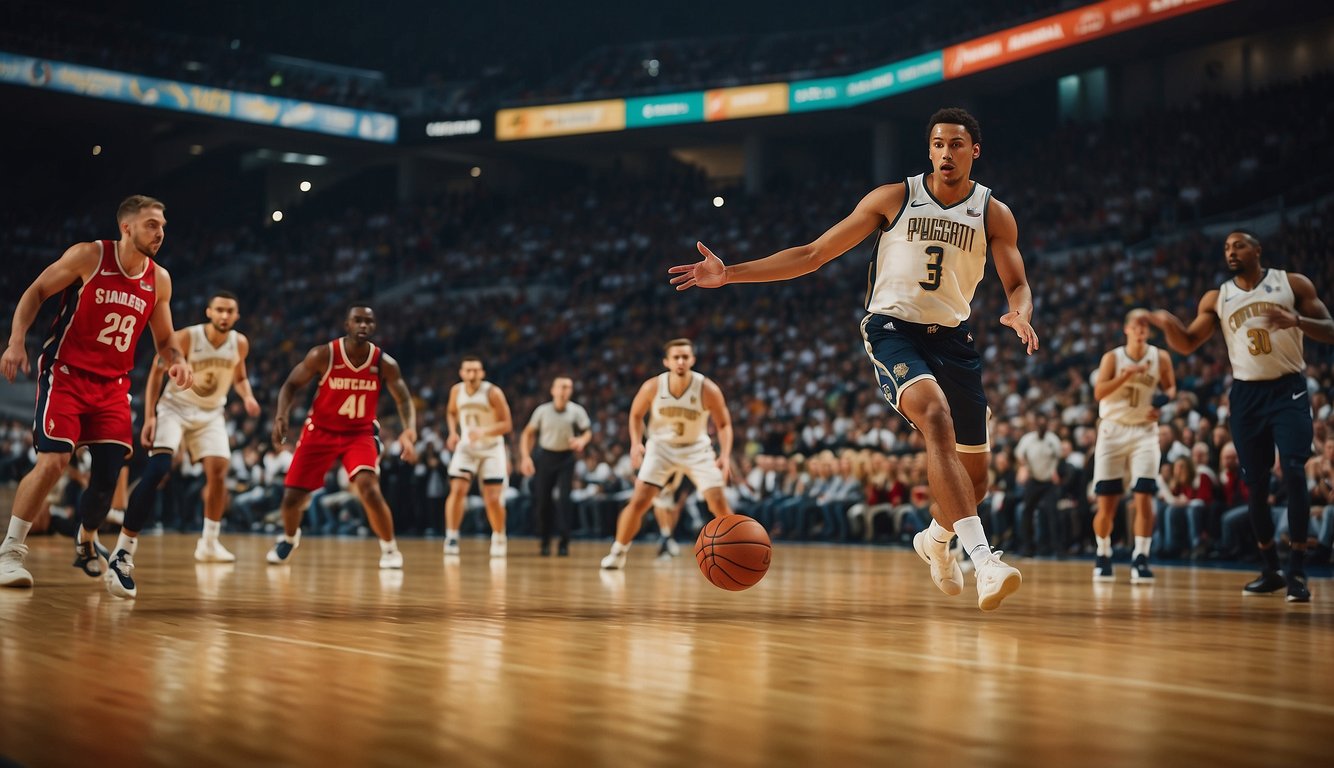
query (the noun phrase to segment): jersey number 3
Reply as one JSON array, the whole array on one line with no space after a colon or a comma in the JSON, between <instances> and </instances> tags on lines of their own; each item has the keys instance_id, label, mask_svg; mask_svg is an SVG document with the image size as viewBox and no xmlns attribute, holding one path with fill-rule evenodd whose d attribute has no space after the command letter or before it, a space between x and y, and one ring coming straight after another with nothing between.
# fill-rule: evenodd
<instances>
[{"instance_id":1,"label":"jersey number 3","mask_svg":"<svg viewBox=\"0 0 1334 768\"><path fill-rule=\"evenodd\" d=\"M939 289L942 272L942 264L944 253L944 248L937 246L928 246L925 251L929 258L927 265L927 280L918 282L924 290L931 291Z\"/></svg>"}]
</instances>

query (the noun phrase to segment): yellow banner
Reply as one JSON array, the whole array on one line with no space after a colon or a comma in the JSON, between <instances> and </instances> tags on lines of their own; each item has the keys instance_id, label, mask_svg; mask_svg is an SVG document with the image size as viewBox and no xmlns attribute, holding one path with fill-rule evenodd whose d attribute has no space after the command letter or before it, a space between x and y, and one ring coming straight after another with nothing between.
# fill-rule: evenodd
<instances>
[{"instance_id":1,"label":"yellow banner","mask_svg":"<svg viewBox=\"0 0 1334 768\"><path fill-rule=\"evenodd\" d=\"M620 99L611 100L504 109L496 113L496 138L502 141L625 130L626 120L625 100Z\"/></svg>"},{"instance_id":2,"label":"yellow banner","mask_svg":"<svg viewBox=\"0 0 1334 768\"><path fill-rule=\"evenodd\" d=\"M706 91L705 100L705 120L710 121L725 120L787 113L789 109L789 85L785 83L766 84L717 89Z\"/></svg>"}]
</instances>

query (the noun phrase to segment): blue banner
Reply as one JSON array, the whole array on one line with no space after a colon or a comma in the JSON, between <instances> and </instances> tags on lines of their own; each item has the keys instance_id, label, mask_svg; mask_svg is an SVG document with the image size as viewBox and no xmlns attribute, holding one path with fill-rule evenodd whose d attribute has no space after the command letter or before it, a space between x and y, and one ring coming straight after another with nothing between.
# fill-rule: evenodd
<instances>
[{"instance_id":1,"label":"blue banner","mask_svg":"<svg viewBox=\"0 0 1334 768\"><path fill-rule=\"evenodd\" d=\"M0 52L0 82L181 112L382 143L396 143L398 131L398 118L388 114L234 91L39 59Z\"/></svg>"},{"instance_id":2,"label":"blue banner","mask_svg":"<svg viewBox=\"0 0 1334 768\"><path fill-rule=\"evenodd\" d=\"M704 121L705 93L702 91L626 99L626 128L634 128L683 123L696 123Z\"/></svg>"},{"instance_id":3,"label":"blue banner","mask_svg":"<svg viewBox=\"0 0 1334 768\"><path fill-rule=\"evenodd\" d=\"M790 111L797 112L849 107L872 101L942 81L944 77L943 57L941 50L844 77L792 82L790 90Z\"/></svg>"}]
</instances>

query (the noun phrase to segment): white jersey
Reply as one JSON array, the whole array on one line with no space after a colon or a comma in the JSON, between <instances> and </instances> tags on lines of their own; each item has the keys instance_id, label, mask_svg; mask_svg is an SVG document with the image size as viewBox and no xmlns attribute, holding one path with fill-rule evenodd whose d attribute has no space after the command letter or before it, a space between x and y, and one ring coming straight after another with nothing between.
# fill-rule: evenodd
<instances>
[{"instance_id":1,"label":"white jersey","mask_svg":"<svg viewBox=\"0 0 1334 768\"><path fill-rule=\"evenodd\" d=\"M1233 379L1245 381L1266 381L1304 370L1303 333L1297 328L1273 329L1261 314L1265 309L1276 306L1296 312L1295 297L1286 271L1270 268L1252 291L1244 291L1231 280L1220 285L1217 310L1233 371Z\"/></svg>"},{"instance_id":2,"label":"white jersey","mask_svg":"<svg viewBox=\"0 0 1334 768\"><path fill-rule=\"evenodd\" d=\"M461 432L464 442L467 442L467 433L473 429L484 429L496 423L497 419L495 410L490 401L489 394L493 384L484 380L473 394L468 393L466 384L459 384L456 404ZM499 436L489 436L477 441L468 443L469 447L480 450L491 448L500 443Z\"/></svg>"},{"instance_id":3,"label":"white jersey","mask_svg":"<svg viewBox=\"0 0 1334 768\"><path fill-rule=\"evenodd\" d=\"M1126 425L1138 425L1147 424L1154 421L1151 413L1153 396L1160 387L1161 375L1159 368L1160 356L1158 348L1147 344L1143 359L1135 360L1130 358L1124 346L1117 347L1112 353L1115 359L1115 370L1112 378L1119 377L1127 367L1134 365L1146 365L1148 370L1132 377L1119 388L1099 402L1099 419L1114 421Z\"/></svg>"},{"instance_id":4,"label":"white jersey","mask_svg":"<svg viewBox=\"0 0 1334 768\"><path fill-rule=\"evenodd\" d=\"M942 206L925 187L923 174L906 179L904 207L878 238L868 278L867 311L917 323L954 327L967 320L976 287L983 277L987 251L986 213L991 195L989 188L972 181L972 192L964 199L950 206Z\"/></svg>"},{"instance_id":5,"label":"white jersey","mask_svg":"<svg viewBox=\"0 0 1334 768\"><path fill-rule=\"evenodd\" d=\"M223 343L216 348L208 339L204 323L187 327L188 339L187 360L193 372L194 380L191 388L183 389L169 381L162 396L165 401L193 406L202 410L215 410L223 407L233 383L235 368L240 359L238 335L235 330L229 331Z\"/></svg>"},{"instance_id":6,"label":"white jersey","mask_svg":"<svg viewBox=\"0 0 1334 768\"><path fill-rule=\"evenodd\" d=\"M676 445L685 445L709 441L706 428L710 415L703 403L702 391L705 378L702 374L692 371L690 383L680 397L675 397L671 394L669 385L670 373L666 372L658 376L657 390L651 406L648 432L649 438Z\"/></svg>"}]
</instances>

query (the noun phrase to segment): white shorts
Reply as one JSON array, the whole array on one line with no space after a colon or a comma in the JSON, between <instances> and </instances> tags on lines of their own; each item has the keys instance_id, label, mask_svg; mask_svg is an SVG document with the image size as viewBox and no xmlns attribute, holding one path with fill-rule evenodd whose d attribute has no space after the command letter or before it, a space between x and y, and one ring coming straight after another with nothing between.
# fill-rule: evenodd
<instances>
[{"instance_id":1,"label":"white shorts","mask_svg":"<svg viewBox=\"0 0 1334 768\"><path fill-rule=\"evenodd\" d=\"M1142 480L1157 482L1161 453L1158 438L1158 426L1152 422L1141 425L1127 425L1104 419L1099 425L1094 454L1094 474L1095 492L1098 483L1102 481L1132 481L1131 486Z\"/></svg>"},{"instance_id":2,"label":"white shorts","mask_svg":"<svg viewBox=\"0 0 1334 768\"><path fill-rule=\"evenodd\" d=\"M717 459L711 443L707 440L683 446L676 446L651 439L647 442L644 461L637 475L638 479L660 488L665 487L672 479L673 474L679 471L688 476L698 491L702 493L713 488L720 488L724 485L722 475L716 463Z\"/></svg>"},{"instance_id":3,"label":"white shorts","mask_svg":"<svg viewBox=\"0 0 1334 768\"><path fill-rule=\"evenodd\" d=\"M675 509L676 505L676 495L684 475L678 472L673 474L666 485L661 488L659 492L653 499L652 503L655 508L671 511Z\"/></svg>"},{"instance_id":4,"label":"white shorts","mask_svg":"<svg viewBox=\"0 0 1334 768\"><path fill-rule=\"evenodd\" d=\"M447 471L450 477L466 478L470 476L488 483L505 483L508 479L507 457L504 443L498 440L493 446L486 448L479 448L460 442L450 460Z\"/></svg>"},{"instance_id":5,"label":"white shorts","mask_svg":"<svg viewBox=\"0 0 1334 768\"><path fill-rule=\"evenodd\" d=\"M191 405L164 399L158 402L156 410L157 422L153 446L153 452L174 452L183 447L188 451L193 462L207 457L231 458L231 449L222 408L208 410L200 409Z\"/></svg>"}]
</instances>

